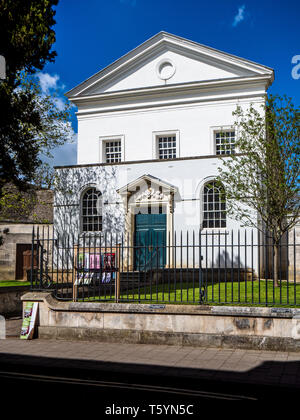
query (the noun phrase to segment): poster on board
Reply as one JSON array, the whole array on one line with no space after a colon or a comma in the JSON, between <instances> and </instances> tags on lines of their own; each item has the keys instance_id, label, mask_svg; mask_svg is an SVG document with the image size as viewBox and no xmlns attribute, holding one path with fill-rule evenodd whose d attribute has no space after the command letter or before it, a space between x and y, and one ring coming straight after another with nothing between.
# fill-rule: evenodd
<instances>
[{"instance_id":1,"label":"poster on board","mask_svg":"<svg viewBox=\"0 0 300 420\"><path fill-rule=\"evenodd\" d=\"M22 339L32 339L37 318L38 302L26 302L26 303L23 310L23 319L20 337Z\"/></svg>"},{"instance_id":2,"label":"poster on board","mask_svg":"<svg viewBox=\"0 0 300 420\"><path fill-rule=\"evenodd\" d=\"M93 281L100 281L103 283L109 283L115 279L116 273L116 252L105 252L103 253L78 253L78 268L77 277L74 283L75 286L82 285L89 285Z\"/></svg>"}]
</instances>

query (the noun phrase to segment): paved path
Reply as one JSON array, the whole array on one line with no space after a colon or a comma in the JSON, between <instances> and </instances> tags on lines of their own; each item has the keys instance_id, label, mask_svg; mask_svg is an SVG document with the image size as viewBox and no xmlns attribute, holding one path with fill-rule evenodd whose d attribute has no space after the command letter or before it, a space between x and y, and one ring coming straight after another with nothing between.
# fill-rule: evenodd
<instances>
[{"instance_id":1,"label":"paved path","mask_svg":"<svg viewBox=\"0 0 300 420\"><path fill-rule=\"evenodd\" d=\"M22 363L29 359L32 364L53 367L67 366L95 370L119 371L172 376L176 377L181 376L187 378L198 378L228 382L255 384L263 384L287 387L300 388L300 353L263 351L255 350L226 349L159 345L129 344L95 342L47 340L36 339L28 341L18 339L22 319L15 318L6 321L8 338L0 341L0 363L11 361Z\"/></svg>"}]
</instances>

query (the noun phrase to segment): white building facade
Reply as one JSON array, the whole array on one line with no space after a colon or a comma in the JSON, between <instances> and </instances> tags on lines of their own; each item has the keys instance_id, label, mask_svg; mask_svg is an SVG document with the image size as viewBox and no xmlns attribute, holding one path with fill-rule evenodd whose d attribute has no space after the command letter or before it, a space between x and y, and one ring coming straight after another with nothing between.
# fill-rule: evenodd
<instances>
[{"instance_id":1,"label":"white building facade","mask_svg":"<svg viewBox=\"0 0 300 420\"><path fill-rule=\"evenodd\" d=\"M56 168L58 181L55 200L54 223L59 234L70 233L76 236L83 234L106 233L123 235L128 245L145 244L145 232L158 234L160 243L171 246L178 242L187 243L200 231L211 241L214 233L219 232L223 244L226 236L239 229L240 225L226 214L226 200L223 191L213 183L221 163L220 157L234 152L236 133L233 113L238 105L245 109L251 104L259 108L263 104L266 92L274 78L273 69L199 44L161 31L156 35L121 58L68 92L67 96L78 108L78 150L77 165ZM174 255L165 256L163 263L168 266L174 265ZM189 257L185 257L184 264L189 265ZM246 253L240 259L248 260ZM136 265L132 256L132 266ZM246 239L240 238L241 243Z\"/></svg>"}]
</instances>

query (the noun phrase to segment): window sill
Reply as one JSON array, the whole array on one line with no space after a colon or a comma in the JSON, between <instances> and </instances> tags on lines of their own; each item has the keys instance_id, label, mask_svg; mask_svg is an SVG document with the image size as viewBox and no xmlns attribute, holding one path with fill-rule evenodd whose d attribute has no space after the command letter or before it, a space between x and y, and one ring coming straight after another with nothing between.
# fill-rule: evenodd
<instances>
[{"instance_id":1,"label":"window sill","mask_svg":"<svg viewBox=\"0 0 300 420\"><path fill-rule=\"evenodd\" d=\"M230 233L227 228L202 228L201 231L201 233L208 234L218 234L216 233L224 234L228 235Z\"/></svg>"}]
</instances>

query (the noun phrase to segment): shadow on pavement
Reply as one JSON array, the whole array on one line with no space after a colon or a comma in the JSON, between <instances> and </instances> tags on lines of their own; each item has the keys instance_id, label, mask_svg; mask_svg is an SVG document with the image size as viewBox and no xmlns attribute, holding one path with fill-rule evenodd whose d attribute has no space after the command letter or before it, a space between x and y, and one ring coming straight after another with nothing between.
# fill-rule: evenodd
<instances>
[{"instance_id":1,"label":"shadow on pavement","mask_svg":"<svg viewBox=\"0 0 300 420\"><path fill-rule=\"evenodd\" d=\"M36 396L53 395L63 399L65 394L70 394L75 398L97 397L98 410L104 410L109 406L120 406L138 404L147 406L146 411L140 410L139 417L145 417L150 411L149 405L166 404L192 404L196 415L199 402L219 400L217 401L275 401L278 396L281 402L289 399L296 400L300 389L300 362L288 362L268 361L246 372L239 372L205 369L183 368L155 365L149 365L126 363L119 363L44 357L16 355L7 353L0 353L0 381L2 386L1 396L8 395L12 392L16 394L25 390ZM285 372L285 383L276 383L282 372Z\"/></svg>"}]
</instances>

